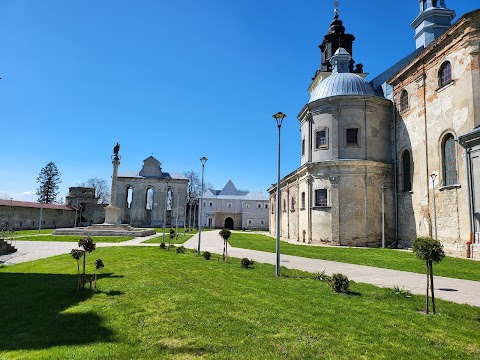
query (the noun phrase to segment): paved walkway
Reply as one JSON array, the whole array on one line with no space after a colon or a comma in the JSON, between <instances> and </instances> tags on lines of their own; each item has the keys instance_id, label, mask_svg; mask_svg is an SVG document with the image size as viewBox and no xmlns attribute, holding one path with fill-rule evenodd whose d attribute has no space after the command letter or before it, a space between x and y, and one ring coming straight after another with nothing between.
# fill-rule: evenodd
<instances>
[{"instance_id":1,"label":"paved walkway","mask_svg":"<svg viewBox=\"0 0 480 360\"><path fill-rule=\"evenodd\" d=\"M358 282L366 283L381 287L391 288L398 286L407 290L414 294L425 294L425 275L421 274L357 265L285 255L281 255L281 265L288 268L297 269L313 273L325 271L326 274L343 273L351 280ZM69 253L71 249L76 247L75 243L65 242L19 241L14 244L18 250L15 254L0 256L0 264L14 264ZM458 303L463 303L480 307L480 282L435 276L435 290L436 297ZM242 258L246 257L257 262L275 264L277 256L273 253L229 247L228 252L230 257ZM201 250L219 254L223 253L223 241L217 231L204 231L201 237ZM158 247L158 244L148 244L143 242L158 235L147 236L120 243L98 243L97 247L122 246L149 246ZM195 249L198 245L198 234L183 244L187 248Z\"/></svg>"},{"instance_id":2,"label":"paved walkway","mask_svg":"<svg viewBox=\"0 0 480 360\"><path fill-rule=\"evenodd\" d=\"M281 255L281 266L313 273L325 271L326 274L341 273L345 275L352 281L370 284L381 287L393 288L395 285L408 290L413 294L425 294L426 275L422 274L358 265L286 255ZM434 276L435 297L458 303L471 305L480 307L480 282ZM230 257L243 258L248 258L258 262L276 265L276 254L259 251L228 247L228 253ZM219 236L218 231L206 231L201 234L201 250L219 254L223 254L223 239ZM183 244L187 248L198 248L198 234Z\"/></svg>"}]
</instances>

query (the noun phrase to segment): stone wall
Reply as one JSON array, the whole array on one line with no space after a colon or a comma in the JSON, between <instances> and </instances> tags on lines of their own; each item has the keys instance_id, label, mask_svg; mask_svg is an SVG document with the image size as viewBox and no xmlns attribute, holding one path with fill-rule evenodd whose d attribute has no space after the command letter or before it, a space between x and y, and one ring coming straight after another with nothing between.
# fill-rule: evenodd
<instances>
[{"instance_id":1,"label":"stone wall","mask_svg":"<svg viewBox=\"0 0 480 360\"><path fill-rule=\"evenodd\" d=\"M35 229L39 229L40 215L41 214L42 228L56 228L73 227L75 220L75 211L70 209L69 210L63 209L51 209L45 208L41 210L42 208L4 205L0 205L0 223L9 224L14 230Z\"/></svg>"}]
</instances>

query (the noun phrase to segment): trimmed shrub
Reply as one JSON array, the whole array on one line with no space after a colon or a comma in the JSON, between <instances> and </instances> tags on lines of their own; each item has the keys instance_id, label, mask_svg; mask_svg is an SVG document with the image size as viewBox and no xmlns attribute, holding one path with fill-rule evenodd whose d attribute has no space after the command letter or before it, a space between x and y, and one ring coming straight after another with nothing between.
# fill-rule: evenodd
<instances>
[{"instance_id":1,"label":"trimmed shrub","mask_svg":"<svg viewBox=\"0 0 480 360\"><path fill-rule=\"evenodd\" d=\"M344 292L344 293L348 292L349 286L349 281L348 277L342 274L338 273L334 274L333 273L332 279L331 279L329 284L332 289L333 290L338 293Z\"/></svg>"},{"instance_id":2,"label":"trimmed shrub","mask_svg":"<svg viewBox=\"0 0 480 360\"><path fill-rule=\"evenodd\" d=\"M207 251L205 251L204 253L203 251L203 256L205 259L206 260L210 260L211 258L211 253Z\"/></svg>"},{"instance_id":3,"label":"trimmed shrub","mask_svg":"<svg viewBox=\"0 0 480 360\"><path fill-rule=\"evenodd\" d=\"M181 247L177 247L176 250L177 253L181 253L181 254L185 253L185 249L184 246L179 246Z\"/></svg>"},{"instance_id":4,"label":"trimmed shrub","mask_svg":"<svg viewBox=\"0 0 480 360\"><path fill-rule=\"evenodd\" d=\"M164 243L162 243L159 245L160 249L166 249L166 244Z\"/></svg>"},{"instance_id":5,"label":"trimmed shrub","mask_svg":"<svg viewBox=\"0 0 480 360\"><path fill-rule=\"evenodd\" d=\"M241 260L241 267L244 268L249 268L253 265L253 261L248 259L249 258L244 258L242 259Z\"/></svg>"}]
</instances>

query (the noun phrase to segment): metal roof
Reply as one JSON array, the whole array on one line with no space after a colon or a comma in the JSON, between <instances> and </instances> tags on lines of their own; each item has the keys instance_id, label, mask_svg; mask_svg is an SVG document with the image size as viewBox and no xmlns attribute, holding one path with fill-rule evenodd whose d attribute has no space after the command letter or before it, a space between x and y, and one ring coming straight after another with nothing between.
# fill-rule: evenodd
<instances>
[{"instance_id":1,"label":"metal roof","mask_svg":"<svg viewBox=\"0 0 480 360\"><path fill-rule=\"evenodd\" d=\"M143 176L139 175L139 172L129 171L125 171L118 174L118 178L152 178L182 180L188 180L185 176L179 173L166 173L162 172L162 177L148 176Z\"/></svg>"},{"instance_id":2,"label":"metal roof","mask_svg":"<svg viewBox=\"0 0 480 360\"><path fill-rule=\"evenodd\" d=\"M376 95L371 85L359 75L352 73L332 73L331 75L319 82L319 83L311 93L311 94L309 103L319 99L335 96L344 95Z\"/></svg>"},{"instance_id":3,"label":"metal roof","mask_svg":"<svg viewBox=\"0 0 480 360\"><path fill-rule=\"evenodd\" d=\"M73 207L61 204L47 204L32 202L19 201L11 200L1 200L0 198L0 206L24 207L31 208L36 208L40 209L41 208L45 209L64 210L71 211L75 209Z\"/></svg>"},{"instance_id":4,"label":"metal roof","mask_svg":"<svg viewBox=\"0 0 480 360\"><path fill-rule=\"evenodd\" d=\"M465 148L471 148L480 145L480 127L475 128L475 129L468 133L458 137L457 140L460 145Z\"/></svg>"}]
</instances>

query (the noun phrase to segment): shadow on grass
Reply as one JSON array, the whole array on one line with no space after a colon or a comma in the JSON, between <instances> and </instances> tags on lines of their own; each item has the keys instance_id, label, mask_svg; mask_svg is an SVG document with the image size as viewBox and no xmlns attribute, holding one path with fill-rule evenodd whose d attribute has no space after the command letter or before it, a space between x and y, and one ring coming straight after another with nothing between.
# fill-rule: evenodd
<instances>
[{"instance_id":1,"label":"shadow on grass","mask_svg":"<svg viewBox=\"0 0 480 360\"><path fill-rule=\"evenodd\" d=\"M112 342L114 333L103 325L103 319L93 311L77 312L68 312L69 308L86 300L95 295L94 291L83 289L76 293L77 275L22 273L0 273L0 306L1 312L0 339L0 350L42 349L64 345L75 345L102 342ZM109 295L118 295L122 293L111 291ZM108 274L102 274L104 278Z\"/></svg>"}]
</instances>

